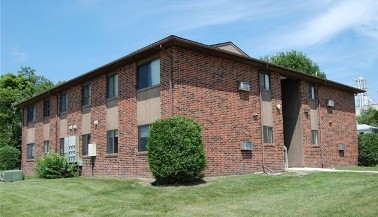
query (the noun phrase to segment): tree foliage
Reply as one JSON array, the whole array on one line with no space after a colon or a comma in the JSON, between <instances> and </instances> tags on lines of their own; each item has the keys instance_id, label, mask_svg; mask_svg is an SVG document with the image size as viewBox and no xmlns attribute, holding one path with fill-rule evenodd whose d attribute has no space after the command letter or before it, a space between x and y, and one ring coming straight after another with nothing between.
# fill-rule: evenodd
<instances>
[{"instance_id":1,"label":"tree foliage","mask_svg":"<svg viewBox=\"0 0 378 217\"><path fill-rule=\"evenodd\" d=\"M0 76L0 146L8 145L19 148L21 143L20 139L21 135L21 111L12 106L17 102L36 95L52 87L54 83L50 81L42 76L36 75L36 71L29 67L21 67L17 74L9 73Z\"/></svg>"},{"instance_id":2,"label":"tree foliage","mask_svg":"<svg viewBox=\"0 0 378 217\"><path fill-rule=\"evenodd\" d=\"M279 52L275 55L270 57L268 56L261 58L262 60L276 64L282 66L303 72L312 75L317 76L322 78L326 78L326 74L322 71L320 70L319 66L304 54L301 52L294 50L287 52Z\"/></svg>"},{"instance_id":3,"label":"tree foliage","mask_svg":"<svg viewBox=\"0 0 378 217\"><path fill-rule=\"evenodd\" d=\"M1 147L0 148L0 170L9 170L16 169L20 167L20 161L19 161L21 154L20 150L14 147L12 147L8 145L5 146Z\"/></svg>"},{"instance_id":4,"label":"tree foliage","mask_svg":"<svg viewBox=\"0 0 378 217\"><path fill-rule=\"evenodd\" d=\"M358 143L359 153L358 164L362 166L374 166L378 165L378 133L368 133L366 134L362 134L358 136L359 145Z\"/></svg>"},{"instance_id":5,"label":"tree foliage","mask_svg":"<svg viewBox=\"0 0 378 217\"><path fill-rule=\"evenodd\" d=\"M77 164L70 164L65 156L60 155L52 152L45 155L40 158L36 160L37 163L35 168L37 177L41 178L52 179L62 178L73 177L78 175L78 168Z\"/></svg>"},{"instance_id":6,"label":"tree foliage","mask_svg":"<svg viewBox=\"0 0 378 217\"><path fill-rule=\"evenodd\" d=\"M373 126L378 127L378 110L377 110L373 108L369 108L369 109L363 111L357 118L357 122L360 124L365 124Z\"/></svg>"},{"instance_id":7,"label":"tree foliage","mask_svg":"<svg viewBox=\"0 0 378 217\"><path fill-rule=\"evenodd\" d=\"M189 182L199 177L201 172L206 168L206 159L202 142L201 127L198 123L191 119L185 117L175 116L169 118L155 121L152 125L150 131L148 143L148 159L150 168L152 173L156 179L157 184L182 183Z\"/></svg>"}]
</instances>

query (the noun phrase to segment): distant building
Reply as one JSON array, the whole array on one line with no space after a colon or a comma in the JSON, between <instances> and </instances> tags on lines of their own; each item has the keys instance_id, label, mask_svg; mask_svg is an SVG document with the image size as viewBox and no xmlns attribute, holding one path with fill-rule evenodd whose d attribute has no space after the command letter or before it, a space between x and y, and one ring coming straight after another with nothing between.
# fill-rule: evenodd
<instances>
[{"instance_id":1,"label":"distant building","mask_svg":"<svg viewBox=\"0 0 378 217\"><path fill-rule=\"evenodd\" d=\"M358 124L357 126L357 130L358 134L374 133L378 133L378 127L370 126L372 125L362 124Z\"/></svg>"},{"instance_id":2,"label":"distant building","mask_svg":"<svg viewBox=\"0 0 378 217\"><path fill-rule=\"evenodd\" d=\"M358 140L357 136L354 95L363 91L356 88L249 57L235 45L230 42L215 45L207 45L174 36L169 36L119 59L100 67L40 94L17 104L23 111L22 142L22 168L28 176L34 173L35 159L50 151L66 154L70 162L76 162L82 166L82 174L88 176L93 172L96 176L116 175L133 176L151 176L147 158L147 148L150 125L157 119L179 115L192 118L199 122L203 128L203 141L208 164L205 174L213 176L250 173L266 170L284 171L286 163L290 167L322 167L326 165L356 165L358 160ZM96 154L95 165L91 163L91 154Z\"/></svg>"}]
</instances>

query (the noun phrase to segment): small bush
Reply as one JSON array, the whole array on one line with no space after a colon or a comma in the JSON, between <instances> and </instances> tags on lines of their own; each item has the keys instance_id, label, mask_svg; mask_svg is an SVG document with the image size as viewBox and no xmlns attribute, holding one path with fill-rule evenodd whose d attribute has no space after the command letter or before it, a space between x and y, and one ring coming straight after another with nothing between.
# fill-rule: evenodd
<instances>
[{"instance_id":1,"label":"small bush","mask_svg":"<svg viewBox=\"0 0 378 217\"><path fill-rule=\"evenodd\" d=\"M370 133L366 134L363 134L359 135L359 163L360 166L374 166L378 165L378 133Z\"/></svg>"},{"instance_id":2,"label":"small bush","mask_svg":"<svg viewBox=\"0 0 378 217\"><path fill-rule=\"evenodd\" d=\"M37 163L35 168L37 177L42 178L50 179L63 178L77 176L78 174L78 168L77 164L73 164L69 163L66 157L59 155L55 153L49 153L36 160Z\"/></svg>"},{"instance_id":3,"label":"small bush","mask_svg":"<svg viewBox=\"0 0 378 217\"><path fill-rule=\"evenodd\" d=\"M18 169L20 164L20 160L21 152L17 148L7 145L0 148L0 170L7 170Z\"/></svg>"},{"instance_id":4,"label":"small bush","mask_svg":"<svg viewBox=\"0 0 378 217\"><path fill-rule=\"evenodd\" d=\"M196 179L206 167L206 161L203 144L202 145L201 126L196 122L189 118L176 116L165 119L158 120L152 124L149 135L148 146L148 158L150 169L156 180L156 184L186 183Z\"/></svg>"}]
</instances>

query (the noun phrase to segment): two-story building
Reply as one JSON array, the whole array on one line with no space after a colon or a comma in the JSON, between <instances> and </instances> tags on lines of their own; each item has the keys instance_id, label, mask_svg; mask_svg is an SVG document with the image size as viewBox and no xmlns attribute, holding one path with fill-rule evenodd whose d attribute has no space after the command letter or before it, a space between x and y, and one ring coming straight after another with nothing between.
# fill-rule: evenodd
<instances>
[{"instance_id":1,"label":"two-story building","mask_svg":"<svg viewBox=\"0 0 378 217\"><path fill-rule=\"evenodd\" d=\"M91 175L91 159L88 155L88 144L96 144L97 151L93 171L94 175L102 175L151 176L146 155L149 127L155 120L176 115L191 117L203 125L203 139L208 165L205 175L224 175L249 173L266 170L282 171L286 167L316 167L357 164L358 152L354 95L362 90L255 59L250 57L231 42L213 45L207 45L174 36L169 36L119 59L91 71L15 105L24 110L22 133L22 169L28 174L34 174L35 159L50 151L66 154L70 162L77 162L82 165L83 175Z\"/></svg>"}]
</instances>

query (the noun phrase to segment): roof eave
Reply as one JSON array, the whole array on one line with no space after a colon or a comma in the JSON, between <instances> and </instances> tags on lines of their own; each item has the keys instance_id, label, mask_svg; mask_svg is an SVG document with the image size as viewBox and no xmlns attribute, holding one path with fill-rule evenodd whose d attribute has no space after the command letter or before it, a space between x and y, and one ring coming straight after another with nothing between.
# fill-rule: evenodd
<instances>
[{"instance_id":1,"label":"roof eave","mask_svg":"<svg viewBox=\"0 0 378 217\"><path fill-rule=\"evenodd\" d=\"M158 41L118 59L97 68L86 73L54 87L40 94L25 100L16 103L14 106L18 108L22 108L52 95L56 95L60 92L65 90L71 86L79 84L99 76L104 73L110 72L125 64L135 61L137 61L148 56L158 53L161 49L165 49L174 46L182 47L211 55L233 60L239 62L252 65L258 68L275 71L287 77L301 79L320 84L324 84L338 88L355 94L360 93L365 91L346 85L329 80L314 76L298 71L277 65L253 58L224 50L197 42L172 35Z\"/></svg>"}]
</instances>

